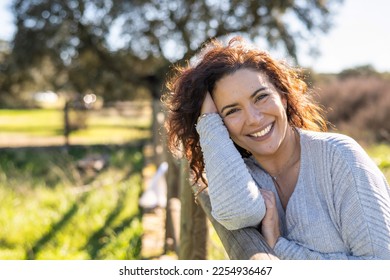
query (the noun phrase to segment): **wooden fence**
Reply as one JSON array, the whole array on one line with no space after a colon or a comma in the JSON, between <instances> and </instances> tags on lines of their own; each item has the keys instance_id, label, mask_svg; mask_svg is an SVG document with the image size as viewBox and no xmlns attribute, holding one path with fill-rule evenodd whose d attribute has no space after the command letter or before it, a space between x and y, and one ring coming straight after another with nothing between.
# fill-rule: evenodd
<instances>
[{"instance_id":1,"label":"wooden fence","mask_svg":"<svg viewBox=\"0 0 390 280\"><path fill-rule=\"evenodd\" d=\"M209 220L217 233L226 252L229 258L235 260L276 260L278 259L273 251L266 243L263 237L257 229L253 228L246 228L232 231L228 230L216 221L211 214L211 205L207 189L200 192L197 198L198 203L195 202L193 193L199 190L190 185L188 178L188 170L186 161L182 160L180 164L180 172L175 174L180 176L180 199L173 197L168 197L167 220L170 221L167 225L167 231L171 231L175 240L175 250L178 255L179 259L207 259L208 221Z\"/></svg>"}]
</instances>

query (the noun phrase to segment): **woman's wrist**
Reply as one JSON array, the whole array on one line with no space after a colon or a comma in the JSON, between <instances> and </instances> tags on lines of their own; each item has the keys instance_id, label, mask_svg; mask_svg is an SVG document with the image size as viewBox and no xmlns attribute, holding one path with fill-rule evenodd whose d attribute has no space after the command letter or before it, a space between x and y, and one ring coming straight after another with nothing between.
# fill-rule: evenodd
<instances>
[{"instance_id":1,"label":"woman's wrist","mask_svg":"<svg viewBox=\"0 0 390 280\"><path fill-rule=\"evenodd\" d=\"M270 246L273 250L275 248L276 244L281 236L279 233L273 240L271 245L270 243Z\"/></svg>"},{"instance_id":2,"label":"woman's wrist","mask_svg":"<svg viewBox=\"0 0 390 280\"><path fill-rule=\"evenodd\" d=\"M216 113L214 112L207 112L209 113L204 113L200 114L197 120L197 122L198 124L200 120L211 114Z\"/></svg>"}]
</instances>

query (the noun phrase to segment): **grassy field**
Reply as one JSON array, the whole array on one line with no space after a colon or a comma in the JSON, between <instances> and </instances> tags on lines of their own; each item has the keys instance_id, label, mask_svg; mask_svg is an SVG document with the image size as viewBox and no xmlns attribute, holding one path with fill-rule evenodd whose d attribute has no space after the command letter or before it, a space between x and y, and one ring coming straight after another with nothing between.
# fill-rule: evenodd
<instances>
[{"instance_id":1,"label":"grassy field","mask_svg":"<svg viewBox=\"0 0 390 280\"><path fill-rule=\"evenodd\" d=\"M125 112L111 109L89 111L83 116L88 128L72 132L70 136L71 145L68 151L64 150L63 121L63 112L56 110L45 109L37 110L0 110L0 147L9 147L0 151L0 229L0 259L141 259L142 216L138 207L138 199L142 189L142 171L144 157L140 143L150 137L150 109L136 111L137 118ZM105 167L98 172L92 169L82 168L81 163L89 158L97 158L105 161Z\"/></svg>"},{"instance_id":2,"label":"grassy field","mask_svg":"<svg viewBox=\"0 0 390 280\"><path fill-rule=\"evenodd\" d=\"M375 162L382 171L390 184L390 144L386 144L382 143L383 144L373 145L371 146L366 148L366 150L370 156Z\"/></svg>"},{"instance_id":3,"label":"grassy field","mask_svg":"<svg viewBox=\"0 0 390 280\"><path fill-rule=\"evenodd\" d=\"M0 242L0 259L140 259L142 229L140 212L137 201L141 191L141 173L143 158L140 148L121 146L102 146L100 147L71 147L68 154L59 148L41 149L24 149L1 150L0 165ZM100 172L78 168L80 160L91 155L103 155L107 161L107 166Z\"/></svg>"},{"instance_id":4,"label":"grassy field","mask_svg":"<svg viewBox=\"0 0 390 280\"><path fill-rule=\"evenodd\" d=\"M19 148L4 148L0 150L0 259L141 259L142 215L138 206L138 199L142 191L142 171L145 161L142 146L143 141L150 137L150 115L141 113L129 115L109 110L89 113L87 129L74 132L71 136L71 143L87 144L83 146L72 145L67 152L63 147L61 112L53 110L0 110L0 147L25 146L35 146ZM390 145L382 144L365 148L390 181ZM214 231L210 229L211 239L209 251L209 259L224 259L226 256ZM104 159L105 167L99 171L82 167L81 163L88 158ZM55 143L50 141L58 138L57 146L42 148Z\"/></svg>"},{"instance_id":5,"label":"grassy field","mask_svg":"<svg viewBox=\"0 0 390 280\"><path fill-rule=\"evenodd\" d=\"M137 141L146 139L150 137L151 114L150 107L140 104L134 112L129 113L124 110L117 110L113 108L97 110L84 111L77 114L71 110L70 119L75 123L85 122L87 129L80 129L71 132L69 139L71 144L75 145L110 144L124 144L130 141ZM0 110L0 147L17 147L27 145L35 146L58 145L62 145L65 143L64 130L64 115L63 111L54 109L34 109L32 110Z\"/></svg>"}]
</instances>

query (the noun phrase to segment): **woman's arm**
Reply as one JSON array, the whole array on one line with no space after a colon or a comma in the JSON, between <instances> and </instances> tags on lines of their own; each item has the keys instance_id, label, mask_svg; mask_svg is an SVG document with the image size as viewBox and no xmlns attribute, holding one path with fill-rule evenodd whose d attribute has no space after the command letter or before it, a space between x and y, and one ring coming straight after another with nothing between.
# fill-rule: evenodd
<instances>
[{"instance_id":1,"label":"woman's arm","mask_svg":"<svg viewBox=\"0 0 390 280\"><path fill-rule=\"evenodd\" d=\"M205 162L205 166L213 217L220 223L228 229L231 230L252 226L258 226L265 214L265 204L258 187L251 176L243 159L235 147L221 118L217 113L211 113L200 119L197 125L197 130L200 136L200 142Z\"/></svg>"}]
</instances>

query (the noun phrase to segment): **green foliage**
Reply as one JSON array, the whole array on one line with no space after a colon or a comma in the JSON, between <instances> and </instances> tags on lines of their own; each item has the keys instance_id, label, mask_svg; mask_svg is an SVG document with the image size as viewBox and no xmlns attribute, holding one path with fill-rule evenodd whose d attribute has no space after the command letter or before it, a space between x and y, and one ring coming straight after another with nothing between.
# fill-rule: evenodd
<instances>
[{"instance_id":1,"label":"green foliage","mask_svg":"<svg viewBox=\"0 0 390 280\"><path fill-rule=\"evenodd\" d=\"M141 189L141 169L143 165L143 156L137 147L107 147L71 148L68 155L59 149L22 149L2 150L0 160L0 228L0 259L140 259L142 229L141 214L137 204ZM105 155L108 159L108 166L100 172L89 174L77 167L77 161L91 154Z\"/></svg>"}]
</instances>

